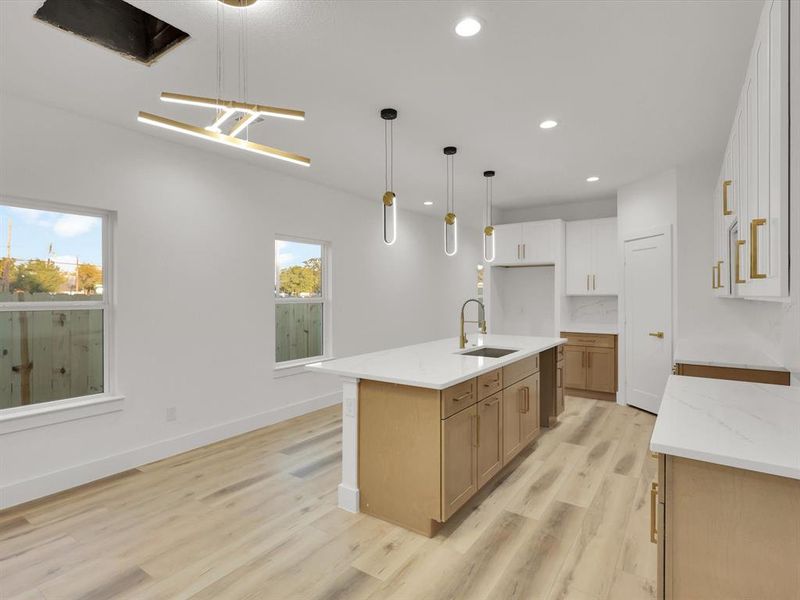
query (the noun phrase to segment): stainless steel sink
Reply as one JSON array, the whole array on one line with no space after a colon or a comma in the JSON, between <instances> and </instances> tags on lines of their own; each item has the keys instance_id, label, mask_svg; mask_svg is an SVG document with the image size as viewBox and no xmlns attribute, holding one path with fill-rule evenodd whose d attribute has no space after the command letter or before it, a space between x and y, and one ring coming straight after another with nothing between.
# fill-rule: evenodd
<instances>
[{"instance_id":1,"label":"stainless steel sink","mask_svg":"<svg viewBox=\"0 0 800 600\"><path fill-rule=\"evenodd\" d=\"M460 353L464 356L473 356L482 357L499 358L518 351L518 350L487 347L480 347L471 351Z\"/></svg>"}]
</instances>

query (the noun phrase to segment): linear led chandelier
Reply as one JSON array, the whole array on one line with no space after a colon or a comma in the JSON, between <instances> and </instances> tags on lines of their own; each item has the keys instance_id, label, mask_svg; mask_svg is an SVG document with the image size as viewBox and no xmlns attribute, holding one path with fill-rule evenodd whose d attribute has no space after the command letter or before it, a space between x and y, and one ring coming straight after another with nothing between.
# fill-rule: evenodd
<instances>
[{"instance_id":1,"label":"linear led chandelier","mask_svg":"<svg viewBox=\"0 0 800 600\"><path fill-rule=\"evenodd\" d=\"M305 119L304 111L256 104L247 101L247 7L256 0L220 0L217 4L217 98L212 98L167 92L163 92L160 97L162 101L216 110L216 116L213 122L205 127L193 125L143 111L138 113L138 121L147 124L273 158L308 167L311 162L310 158L291 152L249 141L249 126L261 121L263 117L274 117L301 121ZM239 55L239 93L242 101L223 99L224 73L223 69L224 35L224 5L236 6L240 10Z\"/></svg>"}]
</instances>

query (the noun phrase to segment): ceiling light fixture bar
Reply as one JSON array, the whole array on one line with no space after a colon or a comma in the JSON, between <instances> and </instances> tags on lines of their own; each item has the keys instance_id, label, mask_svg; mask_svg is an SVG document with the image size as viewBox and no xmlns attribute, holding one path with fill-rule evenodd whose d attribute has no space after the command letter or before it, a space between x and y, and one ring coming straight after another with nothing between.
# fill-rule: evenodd
<instances>
[{"instance_id":1,"label":"ceiling light fixture bar","mask_svg":"<svg viewBox=\"0 0 800 600\"><path fill-rule=\"evenodd\" d=\"M237 138L232 136L219 133L146 112L140 111L137 118L139 122L219 143L236 148L303 166L310 167L311 160L307 157L301 155Z\"/></svg>"},{"instance_id":2,"label":"ceiling light fixture bar","mask_svg":"<svg viewBox=\"0 0 800 600\"><path fill-rule=\"evenodd\" d=\"M256 104L251 104L237 101L211 98L167 92L162 92L160 99L166 102L223 110L232 110L262 115L295 120L305 120L305 112L301 110L282 108Z\"/></svg>"}]
</instances>

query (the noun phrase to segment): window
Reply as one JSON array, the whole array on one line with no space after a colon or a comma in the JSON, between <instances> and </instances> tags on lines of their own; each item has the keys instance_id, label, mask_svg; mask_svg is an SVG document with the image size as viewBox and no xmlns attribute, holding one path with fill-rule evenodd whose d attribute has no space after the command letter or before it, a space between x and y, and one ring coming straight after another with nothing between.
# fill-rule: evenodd
<instances>
[{"instance_id":1,"label":"window","mask_svg":"<svg viewBox=\"0 0 800 600\"><path fill-rule=\"evenodd\" d=\"M108 311L108 264L106 259L107 217L103 214L60 212L12 205L4 202L0 206L0 365L0 410L105 393L107 380L106 339Z\"/></svg>"},{"instance_id":2,"label":"window","mask_svg":"<svg viewBox=\"0 0 800 600\"><path fill-rule=\"evenodd\" d=\"M275 361L278 368L300 365L328 356L330 323L329 308L329 290L328 245L324 242L282 237L275 240L275 330L276 336Z\"/></svg>"}]
</instances>

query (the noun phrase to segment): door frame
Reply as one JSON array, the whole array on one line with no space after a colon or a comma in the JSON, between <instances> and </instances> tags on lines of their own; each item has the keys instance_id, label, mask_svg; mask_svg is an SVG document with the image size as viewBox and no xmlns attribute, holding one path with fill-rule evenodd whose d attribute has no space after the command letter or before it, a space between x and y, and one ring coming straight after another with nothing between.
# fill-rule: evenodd
<instances>
[{"instance_id":1,"label":"door frame","mask_svg":"<svg viewBox=\"0 0 800 600\"><path fill-rule=\"evenodd\" d=\"M627 355L628 339L628 331L626 325L626 310L627 312L625 281L625 243L657 236L662 234L668 245L667 284L670 309L666 328L669 336L671 361L674 361L674 335L676 319L675 311L676 307L675 288L674 282L676 277L675 268L676 263L674 253L673 224L668 224L622 234L620 238L618 284L619 282L618 311L618 379L620 383L618 387L617 404L627 405L628 373L628 359Z\"/></svg>"}]
</instances>

